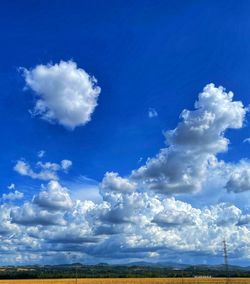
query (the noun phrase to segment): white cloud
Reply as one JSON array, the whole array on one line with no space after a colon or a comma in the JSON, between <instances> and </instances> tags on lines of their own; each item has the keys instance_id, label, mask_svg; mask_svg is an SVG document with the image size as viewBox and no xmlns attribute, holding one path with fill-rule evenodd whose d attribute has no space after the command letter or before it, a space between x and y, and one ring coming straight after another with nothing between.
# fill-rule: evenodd
<instances>
[{"instance_id":1,"label":"white cloud","mask_svg":"<svg viewBox=\"0 0 250 284\"><path fill-rule=\"evenodd\" d=\"M0 232L1 242L16 258L15 248L19 247L17 251L27 253L27 246L32 246L31 253L42 255L43 251L47 254L68 251L79 253L79 257L86 260L86 257L119 258L143 259L153 257L158 260L162 258L171 259L170 250L175 257L181 254L192 255L196 252L201 254L221 257L222 243L223 238L226 237L230 256L238 258L249 259L250 235L250 221L249 214L244 214L240 208L228 203L220 203L209 207L195 208L191 204L171 198L162 198L162 195L153 195L148 192L115 190L103 191L103 201L97 204L91 201L72 200L68 189L64 188L57 182L50 182L46 188L42 187L40 192L34 196L31 201L26 201L18 206L11 204L0 209Z\"/></svg>"},{"instance_id":2,"label":"white cloud","mask_svg":"<svg viewBox=\"0 0 250 284\"><path fill-rule=\"evenodd\" d=\"M143 159L143 157L141 157L139 158L137 163L139 164L142 163Z\"/></svg>"},{"instance_id":3,"label":"white cloud","mask_svg":"<svg viewBox=\"0 0 250 284\"><path fill-rule=\"evenodd\" d=\"M247 138L243 140L243 143L250 143L250 138Z\"/></svg>"},{"instance_id":4,"label":"white cloud","mask_svg":"<svg viewBox=\"0 0 250 284\"><path fill-rule=\"evenodd\" d=\"M46 152L45 150L40 150L40 152L39 150L37 154L38 158L43 158L45 156Z\"/></svg>"},{"instance_id":5,"label":"white cloud","mask_svg":"<svg viewBox=\"0 0 250 284\"><path fill-rule=\"evenodd\" d=\"M101 184L101 190L106 191L106 190L117 191L123 191L130 192L136 189L136 183L129 180L130 179L123 178L118 175L118 173L111 172L107 172L104 177Z\"/></svg>"},{"instance_id":6,"label":"white cloud","mask_svg":"<svg viewBox=\"0 0 250 284\"><path fill-rule=\"evenodd\" d=\"M59 212L55 211L55 212L42 209L37 206L36 206L31 203L25 203L22 207L18 208L13 208L10 213L10 217L13 223L22 225L31 226L44 225L42 226L62 225L66 224L65 223L65 219L64 221L63 216L64 215Z\"/></svg>"},{"instance_id":7,"label":"white cloud","mask_svg":"<svg viewBox=\"0 0 250 284\"><path fill-rule=\"evenodd\" d=\"M150 258L159 257L160 256L159 253L155 252L149 252L148 255Z\"/></svg>"},{"instance_id":8,"label":"white cloud","mask_svg":"<svg viewBox=\"0 0 250 284\"><path fill-rule=\"evenodd\" d=\"M204 88L203 92L199 94L199 98L195 105L195 111L184 110L181 114L182 120L175 129L165 132L167 148L162 149L158 155L154 158L149 159L145 165L132 172L131 179L142 183L143 185L162 193L172 194L186 192L199 191L207 175L207 169L213 167L217 160L215 156L219 153L227 151L229 140L223 136L225 131L230 128L241 128L245 119L246 110L240 101L233 101L233 92L226 93L222 87L216 88L213 84L209 84Z\"/></svg>"},{"instance_id":9,"label":"white cloud","mask_svg":"<svg viewBox=\"0 0 250 284\"><path fill-rule=\"evenodd\" d=\"M40 193L33 198L33 203L39 205L39 206L44 208L54 210L52 209L60 210L64 210L68 209L72 207L72 201L69 195L68 190L67 188L63 187L56 181L50 181L48 184L47 188L43 189Z\"/></svg>"},{"instance_id":10,"label":"white cloud","mask_svg":"<svg viewBox=\"0 0 250 284\"><path fill-rule=\"evenodd\" d=\"M12 209L12 207L8 204L2 204L4 205L0 205L0 235L1 239L6 240L6 239L8 240L10 236L11 235L17 233L19 230L18 226L15 224L14 224L11 222L10 213Z\"/></svg>"},{"instance_id":11,"label":"white cloud","mask_svg":"<svg viewBox=\"0 0 250 284\"><path fill-rule=\"evenodd\" d=\"M11 183L7 188L11 190L14 189L15 189L15 184L13 183Z\"/></svg>"},{"instance_id":12,"label":"white cloud","mask_svg":"<svg viewBox=\"0 0 250 284\"><path fill-rule=\"evenodd\" d=\"M238 226L245 217L240 209L230 204L222 203L209 207L205 207L201 209L194 208L190 204L171 198L162 199L156 196L151 196L146 193L141 193L135 192L131 194L123 194L110 192L109 197L105 196L105 200L111 205L104 215L101 216L103 224L105 222L110 225L110 237L105 240L104 244L99 247L101 253L112 253L112 250L105 252L104 245L108 248L111 243L115 246L112 231L115 229L112 227L115 223L120 235L116 235L115 242L121 243L117 247L121 254L134 250L135 254L138 249L142 252L156 252L161 255L164 254L164 248L175 252L175 256L180 252L191 253L195 251L200 253L214 255L221 254L223 236L225 236L228 242L230 248L229 253L232 254L237 250L238 255L247 257L249 241L249 225Z\"/></svg>"},{"instance_id":13,"label":"white cloud","mask_svg":"<svg viewBox=\"0 0 250 284\"><path fill-rule=\"evenodd\" d=\"M70 167L71 167L72 163L70 160L62 160L60 164L55 163L47 162L44 163L40 161L36 163L36 169L39 171L34 171L31 167L29 163L23 160L18 160L15 166L14 165L14 170L20 174L20 175L27 176L31 177L32 179L49 180L56 180L58 179L57 172L60 171L67 172Z\"/></svg>"},{"instance_id":14,"label":"white cloud","mask_svg":"<svg viewBox=\"0 0 250 284\"><path fill-rule=\"evenodd\" d=\"M158 112L153 108L149 108L148 113L149 118L153 118L158 116Z\"/></svg>"},{"instance_id":15,"label":"white cloud","mask_svg":"<svg viewBox=\"0 0 250 284\"><path fill-rule=\"evenodd\" d=\"M250 165L249 161L245 160L243 160L239 163L231 166L231 173L227 182L225 186L228 192L233 192L238 193L250 190Z\"/></svg>"},{"instance_id":16,"label":"white cloud","mask_svg":"<svg viewBox=\"0 0 250 284\"><path fill-rule=\"evenodd\" d=\"M13 192L11 192L7 194L4 193L2 196L2 200L13 200L11 201L15 200L22 199L24 195L23 193L16 190Z\"/></svg>"},{"instance_id":17,"label":"white cloud","mask_svg":"<svg viewBox=\"0 0 250 284\"><path fill-rule=\"evenodd\" d=\"M91 120L91 116L97 104L97 100L101 90L100 87L96 86L96 79L92 77L82 69L77 67L76 63L72 61L61 61L57 64L37 65L34 69L28 70L24 68L23 72L27 87L28 87L34 91L36 95L36 103L32 113L34 116L38 116L51 123L57 123L67 128L72 129L78 126L85 124Z\"/></svg>"},{"instance_id":18,"label":"white cloud","mask_svg":"<svg viewBox=\"0 0 250 284\"><path fill-rule=\"evenodd\" d=\"M72 161L68 160L62 160L61 163L61 168L66 171L72 166Z\"/></svg>"}]
</instances>

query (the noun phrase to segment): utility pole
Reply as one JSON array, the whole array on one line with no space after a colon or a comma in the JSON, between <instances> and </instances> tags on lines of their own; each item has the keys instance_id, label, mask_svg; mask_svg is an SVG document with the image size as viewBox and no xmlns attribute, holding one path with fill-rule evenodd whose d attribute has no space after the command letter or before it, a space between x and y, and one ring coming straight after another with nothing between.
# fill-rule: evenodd
<instances>
[{"instance_id":1,"label":"utility pole","mask_svg":"<svg viewBox=\"0 0 250 284\"><path fill-rule=\"evenodd\" d=\"M223 240L224 259L224 261L226 276L226 280L227 278L226 283L230 282L229 281L229 275L228 260L228 256L227 245L225 237Z\"/></svg>"}]
</instances>

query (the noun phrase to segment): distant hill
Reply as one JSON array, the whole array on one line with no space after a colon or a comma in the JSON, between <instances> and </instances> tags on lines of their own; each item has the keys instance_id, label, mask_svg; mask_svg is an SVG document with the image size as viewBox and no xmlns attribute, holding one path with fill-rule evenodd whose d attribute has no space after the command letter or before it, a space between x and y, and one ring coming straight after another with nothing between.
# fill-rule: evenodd
<instances>
[{"instance_id":1,"label":"distant hill","mask_svg":"<svg viewBox=\"0 0 250 284\"><path fill-rule=\"evenodd\" d=\"M124 264L122 265L127 266L134 266L157 267L161 267L168 268L166 267L172 268L181 269L189 267L191 265L185 264L183 264L171 262L158 262L156 263L146 262L140 261L142 262L135 262Z\"/></svg>"},{"instance_id":2,"label":"distant hill","mask_svg":"<svg viewBox=\"0 0 250 284\"><path fill-rule=\"evenodd\" d=\"M38 265L30 266L32 265L24 266L6 266L0 268L0 279L24 279L31 278L70 278L74 277L85 278L101 278L140 277L190 277L208 275L215 277L225 277L227 274L224 265L192 265L169 262L163 262L153 263L141 261L142 262L134 262L126 264L112 265L105 263L101 263L94 265L90 265L78 263L54 265L43 265L45 266ZM229 265L229 273L230 277L250 277L250 267L245 267Z\"/></svg>"}]
</instances>

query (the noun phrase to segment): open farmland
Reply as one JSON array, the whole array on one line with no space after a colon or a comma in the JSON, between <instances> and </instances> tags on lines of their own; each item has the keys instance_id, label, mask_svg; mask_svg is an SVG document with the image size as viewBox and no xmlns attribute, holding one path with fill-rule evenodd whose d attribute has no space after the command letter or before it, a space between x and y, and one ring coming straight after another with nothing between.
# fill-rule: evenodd
<instances>
[{"instance_id":1,"label":"open farmland","mask_svg":"<svg viewBox=\"0 0 250 284\"><path fill-rule=\"evenodd\" d=\"M44 279L36 280L38 279L22 280L0 280L0 284L209 284L207 283L216 284L250 284L250 278L233 278L229 279L221 278L114 278L110 279L100 278L95 279Z\"/></svg>"}]
</instances>

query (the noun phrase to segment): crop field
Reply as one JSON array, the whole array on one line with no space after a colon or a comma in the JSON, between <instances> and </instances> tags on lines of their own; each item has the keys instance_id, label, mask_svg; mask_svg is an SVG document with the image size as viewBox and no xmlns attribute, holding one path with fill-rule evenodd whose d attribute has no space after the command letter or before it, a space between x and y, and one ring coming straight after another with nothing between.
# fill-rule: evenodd
<instances>
[{"instance_id":1,"label":"crop field","mask_svg":"<svg viewBox=\"0 0 250 284\"><path fill-rule=\"evenodd\" d=\"M114 279L109 278L103 279L105 278L96 278L94 279L92 278L90 279L43 279L17 280L0 280L0 284L250 284L250 278L233 278L229 279L221 278L112 278Z\"/></svg>"}]
</instances>

